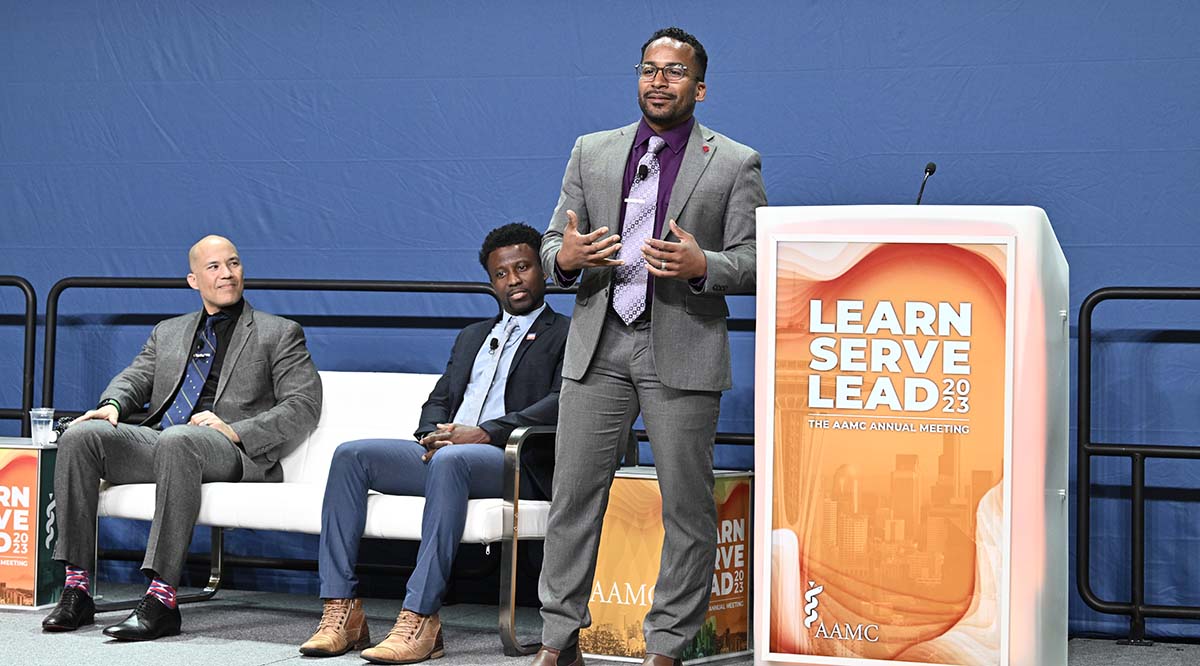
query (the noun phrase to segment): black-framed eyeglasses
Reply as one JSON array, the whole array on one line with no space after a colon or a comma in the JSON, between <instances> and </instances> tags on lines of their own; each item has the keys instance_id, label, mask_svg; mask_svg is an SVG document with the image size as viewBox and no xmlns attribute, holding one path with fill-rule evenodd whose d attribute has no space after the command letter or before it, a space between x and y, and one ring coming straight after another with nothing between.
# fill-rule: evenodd
<instances>
[{"instance_id":1,"label":"black-framed eyeglasses","mask_svg":"<svg viewBox=\"0 0 1200 666\"><path fill-rule=\"evenodd\" d=\"M657 66L653 64L644 62L634 65L640 79L649 81L654 79L660 70L663 73L664 79L669 82L677 82L683 80L686 76L688 68L684 65L675 63L662 66Z\"/></svg>"}]
</instances>

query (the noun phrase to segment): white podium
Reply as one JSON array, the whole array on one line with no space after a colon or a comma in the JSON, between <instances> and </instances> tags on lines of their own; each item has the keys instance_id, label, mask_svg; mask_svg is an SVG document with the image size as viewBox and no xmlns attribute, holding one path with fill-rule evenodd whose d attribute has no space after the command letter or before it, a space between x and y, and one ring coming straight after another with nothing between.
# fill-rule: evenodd
<instances>
[{"instance_id":1,"label":"white podium","mask_svg":"<svg viewBox=\"0 0 1200 666\"><path fill-rule=\"evenodd\" d=\"M756 664L1065 666L1067 662L1068 267L1044 211L1033 207L931 206L760 207L759 211L756 364L756 423L755 640Z\"/></svg>"}]
</instances>

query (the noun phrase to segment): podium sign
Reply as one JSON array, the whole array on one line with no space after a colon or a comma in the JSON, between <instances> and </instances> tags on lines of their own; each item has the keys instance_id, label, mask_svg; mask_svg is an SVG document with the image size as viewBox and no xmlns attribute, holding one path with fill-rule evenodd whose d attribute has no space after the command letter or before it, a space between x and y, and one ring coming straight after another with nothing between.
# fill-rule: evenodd
<instances>
[{"instance_id":1,"label":"podium sign","mask_svg":"<svg viewBox=\"0 0 1200 666\"><path fill-rule=\"evenodd\" d=\"M927 664L972 666L1065 663L1066 408L1065 329L1056 311L1066 308L1066 267L1056 243L1036 242L1050 230L1043 213L1033 208L881 207L759 208L758 353L756 408L760 475L756 623L762 661L805 664ZM1024 608L1014 608L1017 569L1036 576L1038 591ZM1063 371L1053 394L1047 389L1048 333ZM1042 425L1034 440L1016 440L1018 423ZM1034 628L1038 613L1056 606L1062 616ZM1016 463L1039 458L1036 472ZM1043 277L1058 286L1046 297ZM1061 550L1047 559L1048 545Z\"/></svg>"},{"instance_id":2,"label":"podium sign","mask_svg":"<svg viewBox=\"0 0 1200 666\"><path fill-rule=\"evenodd\" d=\"M588 656L640 663L646 654L642 622L653 601L664 535L661 511L662 501L654 468L643 467L620 468L612 486L603 525L596 571L588 607L593 624L579 633L579 646ZM713 483L718 519L718 538L709 607L703 627L681 657L688 664L749 653L750 586L749 577L751 568L750 539L751 478L748 472L716 471Z\"/></svg>"},{"instance_id":3,"label":"podium sign","mask_svg":"<svg viewBox=\"0 0 1200 666\"><path fill-rule=\"evenodd\" d=\"M55 603L62 594L64 567L51 559L55 536L52 500L54 467L57 450L53 445L45 448L34 447L28 438L0 438L0 606L38 608Z\"/></svg>"}]
</instances>

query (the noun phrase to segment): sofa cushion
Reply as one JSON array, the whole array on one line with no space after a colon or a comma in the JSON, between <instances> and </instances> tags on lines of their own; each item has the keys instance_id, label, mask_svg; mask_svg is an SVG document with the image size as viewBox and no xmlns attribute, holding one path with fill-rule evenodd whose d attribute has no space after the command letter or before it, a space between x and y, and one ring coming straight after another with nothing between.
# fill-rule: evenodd
<instances>
[{"instance_id":1,"label":"sofa cushion","mask_svg":"<svg viewBox=\"0 0 1200 666\"><path fill-rule=\"evenodd\" d=\"M323 488L311 484L291 483L206 483L201 488L202 501L198 525L319 534ZM368 512L364 536L374 538L419 540L424 501L422 497L385 495L371 492L368 499ZM154 503L154 484L129 484L106 487L101 494L99 510L101 516L146 520L152 520ZM502 539L503 503L502 499L478 499L469 501L466 525L462 541L466 543L491 543ZM522 500L520 504L521 538L544 539L549 502Z\"/></svg>"},{"instance_id":2,"label":"sofa cushion","mask_svg":"<svg viewBox=\"0 0 1200 666\"><path fill-rule=\"evenodd\" d=\"M338 372L322 371L323 407L319 425L309 437L280 460L285 474L283 483L203 483L198 525L319 534L324 488L334 449L345 441L368 438L410 438L418 424L420 409L439 376L407 373ZM369 496L365 537L419 540L424 497L382 495L373 491ZM154 507L154 484L103 485L99 507L100 516L152 520ZM499 499L470 499L463 543L491 543L502 539L503 501ZM520 504L521 538L544 539L549 502L522 500Z\"/></svg>"},{"instance_id":3,"label":"sofa cushion","mask_svg":"<svg viewBox=\"0 0 1200 666\"><path fill-rule=\"evenodd\" d=\"M285 481L315 484L324 488L334 449L343 442L368 438L410 439L419 422L421 408L440 376L431 374L321 371L323 390L323 409L318 426L303 443L285 455L281 461Z\"/></svg>"}]
</instances>

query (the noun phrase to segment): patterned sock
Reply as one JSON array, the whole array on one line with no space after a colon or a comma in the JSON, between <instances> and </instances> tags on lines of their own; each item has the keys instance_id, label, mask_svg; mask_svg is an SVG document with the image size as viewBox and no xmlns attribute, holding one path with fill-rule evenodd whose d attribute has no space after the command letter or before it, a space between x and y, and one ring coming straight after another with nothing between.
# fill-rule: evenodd
<instances>
[{"instance_id":1,"label":"patterned sock","mask_svg":"<svg viewBox=\"0 0 1200 666\"><path fill-rule=\"evenodd\" d=\"M78 588L85 593L90 594L90 573L85 569L67 565L66 570L65 588Z\"/></svg>"},{"instance_id":2,"label":"patterned sock","mask_svg":"<svg viewBox=\"0 0 1200 666\"><path fill-rule=\"evenodd\" d=\"M159 578L154 578L148 589L147 594L155 596L166 607L172 609L176 608L176 592L175 588L169 585Z\"/></svg>"}]
</instances>

